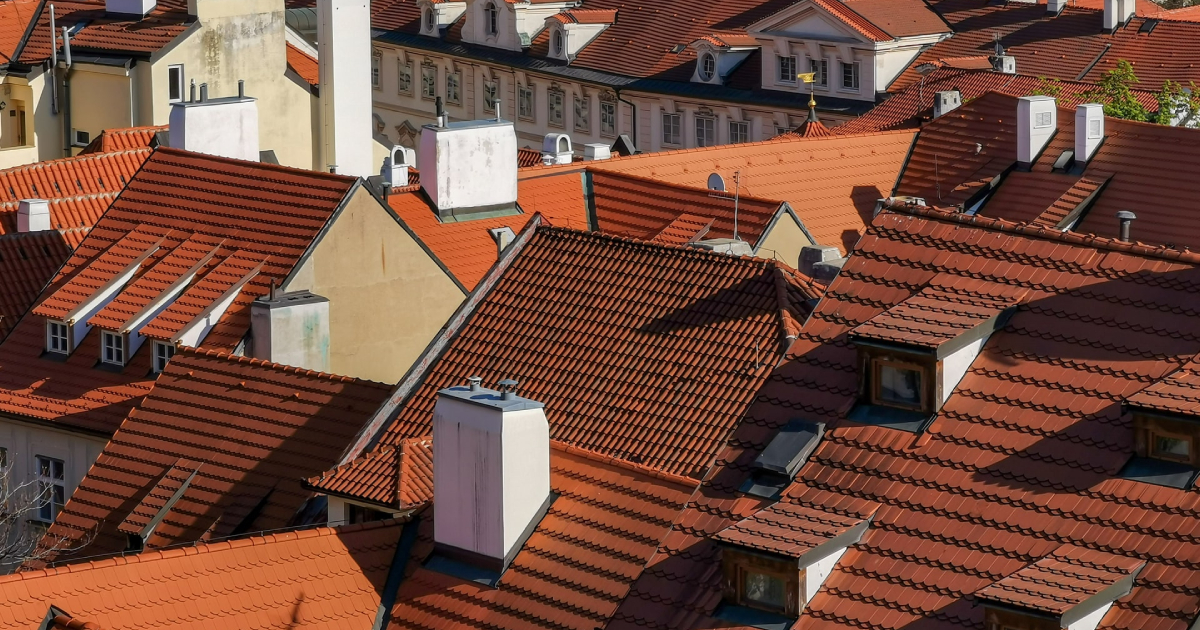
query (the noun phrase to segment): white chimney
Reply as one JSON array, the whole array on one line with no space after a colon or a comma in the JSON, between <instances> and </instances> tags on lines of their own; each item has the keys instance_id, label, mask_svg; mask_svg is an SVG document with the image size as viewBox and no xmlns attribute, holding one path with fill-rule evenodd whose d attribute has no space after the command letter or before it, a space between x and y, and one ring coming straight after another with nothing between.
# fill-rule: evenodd
<instances>
[{"instance_id":1,"label":"white chimney","mask_svg":"<svg viewBox=\"0 0 1200 630\"><path fill-rule=\"evenodd\" d=\"M46 231L52 229L48 201L43 199L25 199L19 201L17 221L19 233Z\"/></svg>"},{"instance_id":2,"label":"white chimney","mask_svg":"<svg viewBox=\"0 0 1200 630\"><path fill-rule=\"evenodd\" d=\"M937 92L935 98L933 116L936 119L956 109L960 106L962 101L960 91L956 89Z\"/></svg>"},{"instance_id":3,"label":"white chimney","mask_svg":"<svg viewBox=\"0 0 1200 630\"><path fill-rule=\"evenodd\" d=\"M583 158L585 161L606 160L611 158L611 149L609 145L602 143L591 143L583 145Z\"/></svg>"},{"instance_id":4,"label":"white chimney","mask_svg":"<svg viewBox=\"0 0 1200 630\"><path fill-rule=\"evenodd\" d=\"M1067 0L1047 0L1047 13L1050 15L1059 15L1067 5Z\"/></svg>"},{"instance_id":5,"label":"white chimney","mask_svg":"<svg viewBox=\"0 0 1200 630\"><path fill-rule=\"evenodd\" d=\"M239 81L239 96L209 99L206 84L200 86L200 98L172 103L169 121L169 147L195 152L249 161L259 161L259 129L256 99L244 95L244 84Z\"/></svg>"},{"instance_id":6,"label":"white chimney","mask_svg":"<svg viewBox=\"0 0 1200 630\"><path fill-rule=\"evenodd\" d=\"M480 387L480 379L473 377L470 385L441 390L433 413L434 519L434 539L438 552L501 574L550 505L550 448L548 423L542 403L519 397L515 392L516 382L501 381L502 392Z\"/></svg>"},{"instance_id":7,"label":"white chimney","mask_svg":"<svg viewBox=\"0 0 1200 630\"><path fill-rule=\"evenodd\" d=\"M390 182L393 187L403 187L409 185L409 169L415 166L415 150L398 145L394 145L390 154L385 160L381 172L381 176L385 182Z\"/></svg>"},{"instance_id":8,"label":"white chimney","mask_svg":"<svg viewBox=\"0 0 1200 630\"><path fill-rule=\"evenodd\" d=\"M375 163L373 154L370 17L369 0L318 0L318 51L322 165L339 173L366 178L375 172Z\"/></svg>"},{"instance_id":9,"label":"white chimney","mask_svg":"<svg viewBox=\"0 0 1200 630\"><path fill-rule=\"evenodd\" d=\"M1075 160L1079 162L1089 162L1105 137L1105 119L1103 105L1095 103L1077 105L1075 120Z\"/></svg>"},{"instance_id":10,"label":"white chimney","mask_svg":"<svg viewBox=\"0 0 1200 630\"><path fill-rule=\"evenodd\" d=\"M486 213L486 216L515 213L517 197L517 139L513 122L488 119L425 125L422 129L418 159L421 187L433 204L442 221L461 221Z\"/></svg>"},{"instance_id":11,"label":"white chimney","mask_svg":"<svg viewBox=\"0 0 1200 630\"><path fill-rule=\"evenodd\" d=\"M273 287L270 295L258 298L251 305L251 331L253 340L248 349L251 357L300 368L325 372L329 372L329 300L306 291L276 294Z\"/></svg>"},{"instance_id":12,"label":"white chimney","mask_svg":"<svg viewBox=\"0 0 1200 630\"><path fill-rule=\"evenodd\" d=\"M570 137L566 134L560 133L551 133L544 136L542 153L544 163L549 164L568 164L572 163L573 155L572 145Z\"/></svg>"},{"instance_id":13,"label":"white chimney","mask_svg":"<svg viewBox=\"0 0 1200 630\"><path fill-rule=\"evenodd\" d=\"M1132 18L1136 11L1136 0L1104 0L1103 28L1105 32L1111 32L1122 26Z\"/></svg>"},{"instance_id":14,"label":"white chimney","mask_svg":"<svg viewBox=\"0 0 1200 630\"><path fill-rule=\"evenodd\" d=\"M105 5L105 9L107 13L143 17L155 8L156 4L156 0L106 0Z\"/></svg>"},{"instance_id":15,"label":"white chimney","mask_svg":"<svg viewBox=\"0 0 1200 630\"><path fill-rule=\"evenodd\" d=\"M1017 162L1027 167L1033 163L1044 148L1057 129L1057 108L1055 98L1047 96L1026 96L1018 100L1017 124L1018 128Z\"/></svg>"}]
</instances>

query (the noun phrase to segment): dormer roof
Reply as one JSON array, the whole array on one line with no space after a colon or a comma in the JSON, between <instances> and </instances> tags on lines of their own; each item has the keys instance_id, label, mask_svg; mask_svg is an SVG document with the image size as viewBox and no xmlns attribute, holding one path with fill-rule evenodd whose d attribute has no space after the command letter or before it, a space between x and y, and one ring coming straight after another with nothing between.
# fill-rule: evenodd
<instances>
[{"instance_id":1,"label":"dormer roof","mask_svg":"<svg viewBox=\"0 0 1200 630\"><path fill-rule=\"evenodd\" d=\"M561 12L549 18L564 24L611 24L617 21L618 9L573 9Z\"/></svg>"},{"instance_id":2,"label":"dormer roof","mask_svg":"<svg viewBox=\"0 0 1200 630\"><path fill-rule=\"evenodd\" d=\"M1047 556L1028 566L977 592L975 596L987 603L994 603L1047 614L1059 619L1064 629L1090 613L1103 608L1129 593L1136 577L1146 563L1143 559L1117 555L1094 549L1065 544Z\"/></svg>"},{"instance_id":3,"label":"dormer roof","mask_svg":"<svg viewBox=\"0 0 1200 630\"><path fill-rule=\"evenodd\" d=\"M986 337L1003 325L1016 303L1012 295L1005 296L1003 288L967 278L939 278L938 284L932 284L854 328L850 337L856 342L873 343L905 347L920 351L933 353L940 359L977 340Z\"/></svg>"},{"instance_id":4,"label":"dormer roof","mask_svg":"<svg viewBox=\"0 0 1200 630\"><path fill-rule=\"evenodd\" d=\"M839 505L823 506L813 504L782 501L763 509L714 535L714 539L723 544L751 549L774 555L795 559L803 566L808 559L827 556L830 551L856 544L864 534L878 505L871 502L850 500Z\"/></svg>"},{"instance_id":5,"label":"dormer roof","mask_svg":"<svg viewBox=\"0 0 1200 630\"><path fill-rule=\"evenodd\" d=\"M713 47L724 50L748 49L761 47L761 43L754 37L743 31L717 31L701 37L693 42L693 46L700 44L707 44Z\"/></svg>"},{"instance_id":6,"label":"dormer roof","mask_svg":"<svg viewBox=\"0 0 1200 630\"><path fill-rule=\"evenodd\" d=\"M1178 370L1161 380L1129 397L1126 401L1129 406L1149 411L1195 417L1200 421L1200 354Z\"/></svg>"}]
</instances>

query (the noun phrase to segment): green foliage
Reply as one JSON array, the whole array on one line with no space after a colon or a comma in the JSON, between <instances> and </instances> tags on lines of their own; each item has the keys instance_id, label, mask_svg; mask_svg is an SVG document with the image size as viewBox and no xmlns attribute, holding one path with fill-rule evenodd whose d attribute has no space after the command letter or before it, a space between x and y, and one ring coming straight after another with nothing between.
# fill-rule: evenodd
<instances>
[{"instance_id":1,"label":"green foliage","mask_svg":"<svg viewBox=\"0 0 1200 630\"><path fill-rule=\"evenodd\" d=\"M1060 96L1063 89L1060 80L1043 76L1038 76L1040 83L1032 92L1032 95L1050 96L1056 98Z\"/></svg>"},{"instance_id":2,"label":"green foliage","mask_svg":"<svg viewBox=\"0 0 1200 630\"><path fill-rule=\"evenodd\" d=\"M1159 111L1155 121L1160 124L1169 125L1174 124L1189 127L1197 127L1200 123L1198 116L1200 112L1200 93L1195 82L1190 82L1186 88L1179 83L1168 80L1156 95L1159 106Z\"/></svg>"},{"instance_id":3,"label":"green foliage","mask_svg":"<svg viewBox=\"0 0 1200 630\"><path fill-rule=\"evenodd\" d=\"M1120 60L1115 68L1107 72L1094 88L1081 95L1085 100L1102 103L1106 116L1129 120L1146 122L1152 120L1152 113L1138 101L1133 91L1133 86L1139 82L1131 63L1125 60Z\"/></svg>"}]
</instances>

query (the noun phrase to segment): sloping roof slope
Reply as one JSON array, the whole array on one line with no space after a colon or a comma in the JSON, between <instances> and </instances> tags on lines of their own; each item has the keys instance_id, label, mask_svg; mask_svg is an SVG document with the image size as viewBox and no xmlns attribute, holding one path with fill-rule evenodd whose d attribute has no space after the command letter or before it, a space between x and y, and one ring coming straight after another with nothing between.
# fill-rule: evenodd
<instances>
[{"instance_id":1,"label":"sloping roof slope","mask_svg":"<svg viewBox=\"0 0 1200 630\"><path fill-rule=\"evenodd\" d=\"M317 86L319 83L319 66L317 60L290 43L286 43L286 56L288 67L294 71L311 86Z\"/></svg>"},{"instance_id":2,"label":"sloping roof slope","mask_svg":"<svg viewBox=\"0 0 1200 630\"><path fill-rule=\"evenodd\" d=\"M809 299L819 296L821 286L777 262L653 244L557 228L540 227L417 384L393 413L374 447L379 452L407 438L428 435L436 391L476 374L490 384L509 377L521 382L521 395L546 403L553 439L684 476L701 475L785 345L786 336L806 317ZM374 471L395 469L373 458L348 478L387 497L394 496L395 479Z\"/></svg>"},{"instance_id":3,"label":"sloping roof slope","mask_svg":"<svg viewBox=\"0 0 1200 630\"><path fill-rule=\"evenodd\" d=\"M59 26L84 23L71 38L71 47L76 53L87 51L131 54L148 56L158 51L184 32L193 18L188 17L188 0L157 0L155 8L142 19L107 14L104 0L61 0L54 2L56 23ZM50 12L46 3L38 16L36 28L20 53L22 63L37 64L51 57Z\"/></svg>"},{"instance_id":4,"label":"sloping roof slope","mask_svg":"<svg viewBox=\"0 0 1200 630\"><path fill-rule=\"evenodd\" d=\"M1162 412L1189 415L1200 415L1200 354L1173 374L1130 397L1127 403L1138 407Z\"/></svg>"},{"instance_id":5,"label":"sloping roof slope","mask_svg":"<svg viewBox=\"0 0 1200 630\"><path fill-rule=\"evenodd\" d=\"M51 528L51 535L60 540L81 540L90 533L94 538L72 557L114 553L126 550L127 538L120 526L180 461L188 461L184 477L195 471L187 490L170 505L153 504L165 515L144 543L147 549L285 527L310 494L298 485L305 478L330 468L391 389L381 384L309 371L226 354L182 349L171 360L150 391L112 437ZM140 514L137 522L150 521L154 514Z\"/></svg>"},{"instance_id":6,"label":"sloping roof slope","mask_svg":"<svg viewBox=\"0 0 1200 630\"><path fill-rule=\"evenodd\" d=\"M51 226L56 229L84 228L93 226L119 193L134 176L151 153L147 147L103 153L97 153L41 162L0 170L0 235L17 231L17 214L20 199L45 199L50 201Z\"/></svg>"},{"instance_id":7,"label":"sloping roof slope","mask_svg":"<svg viewBox=\"0 0 1200 630\"><path fill-rule=\"evenodd\" d=\"M143 273L190 236L222 245L213 265L241 252L266 258L262 271L241 292L205 340L205 348L233 350L249 326L249 302L268 291L269 278L285 278L357 182L352 178L233 160L162 148L156 150L70 258L38 302L49 298L78 275L107 268L116 275L104 253L135 231L164 235L157 253L138 272ZM25 316L0 347L0 412L105 435L111 434L151 385L149 343L132 356L121 372L94 369L100 350L99 331L91 330L65 362L43 357L45 328L42 318Z\"/></svg>"},{"instance_id":8,"label":"sloping roof slope","mask_svg":"<svg viewBox=\"0 0 1200 630\"><path fill-rule=\"evenodd\" d=\"M157 134L168 131L168 125L160 126L146 126L140 127L105 129L79 154L104 153L145 148L149 148Z\"/></svg>"},{"instance_id":9,"label":"sloping roof slope","mask_svg":"<svg viewBox=\"0 0 1200 630\"><path fill-rule=\"evenodd\" d=\"M71 255L75 244L56 229L22 234L7 234L0 237L0 287L0 340L7 336L28 310L45 287Z\"/></svg>"},{"instance_id":10,"label":"sloping roof slope","mask_svg":"<svg viewBox=\"0 0 1200 630\"><path fill-rule=\"evenodd\" d=\"M404 525L393 520L368 524L287 532L117 557L0 577L0 629L25 630L39 627L52 605L100 628L159 627L196 630L218 627L262 630L292 626L325 630L369 627L376 614L392 560Z\"/></svg>"},{"instance_id":11,"label":"sloping roof slope","mask_svg":"<svg viewBox=\"0 0 1200 630\"><path fill-rule=\"evenodd\" d=\"M869 500L881 504L861 542L846 552L795 626L803 630L844 628L921 630L983 626L983 611L972 594L1047 557L1064 544L1147 562L1128 597L1117 601L1099 625L1107 629L1187 629L1200 610L1200 596L1193 567L1200 557L1198 493L1123 479L1117 475L1135 447L1121 402L1176 369L1200 351L1200 325L1192 292L1200 288L1200 256L1025 226L920 207L881 212L718 458L719 462L631 591L608 628L709 628L722 585L714 547L704 538L757 511L761 503L735 493L753 461L777 428L795 418L828 423L824 437L785 493L781 503L831 507L848 500ZM859 393L858 352L847 336L851 329L909 297L935 278L947 285L962 280L1029 291L1006 327L994 333L923 435L846 419Z\"/></svg>"}]
</instances>

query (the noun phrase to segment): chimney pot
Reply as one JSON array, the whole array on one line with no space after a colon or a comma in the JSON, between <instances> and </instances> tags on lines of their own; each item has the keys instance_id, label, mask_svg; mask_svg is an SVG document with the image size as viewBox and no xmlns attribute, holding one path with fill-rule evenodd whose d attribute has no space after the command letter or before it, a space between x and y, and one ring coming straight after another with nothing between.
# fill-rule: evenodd
<instances>
[{"instance_id":1,"label":"chimney pot","mask_svg":"<svg viewBox=\"0 0 1200 630\"><path fill-rule=\"evenodd\" d=\"M513 400L517 396L516 392L519 385L517 381L510 379L506 379L499 382L498 385L502 393L501 400Z\"/></svg>"},{"instance_id":2,"label":"chimney pot","mask_svg":"<svg viewBox=\"0 0 1200 630\"><path fill-rule=\"evenodd\" d=\"M189 102L195 102L197 98L197 85L195 79L191 79L190 88Z\"/></svg>"},{"instance_id":3,"label":"chimney pot","mask_svg":"<svg viewBox=\"0 0 1200 630\"><path fill-rule=\"evenodd\" d=\"M480 391L482 380L482 378L478 376L472 376L467 378L469 385L470 391L475 392Z\"/></svg>"},{"instance_id":4,"label":"chimney pot","mask_svg":"<svg viewBox=\"0 0 1200 630\"><path fill-rule=\"evenodd\" d=\"M1131 224L1137 217L1132 211L1126 210L1118 211L1116 215L1119 221L1120 229L1120 240L1126 242L1130 242L1130 230Z\"/></svg>"},{"instance_id":5,"label":"chimney pot","mask_svg":"<svg viewBox=\"0 0 1200 630\"><path fill-rule=\"evenodd\" d=\"M238 98L245 98L245 84L244 80L239 79L238 84Z\"/></svg>"},{"instance_id":6,"label":"chimney pot","mask_svg":"<svg viewBox=\"0 0 1200 630\"><path fill-rule=\"evenodd\" d=\"M206 102L208 99L208 87L207 83L201 83L200 86L200 102Z\"/></svg>"}]
</instances>

